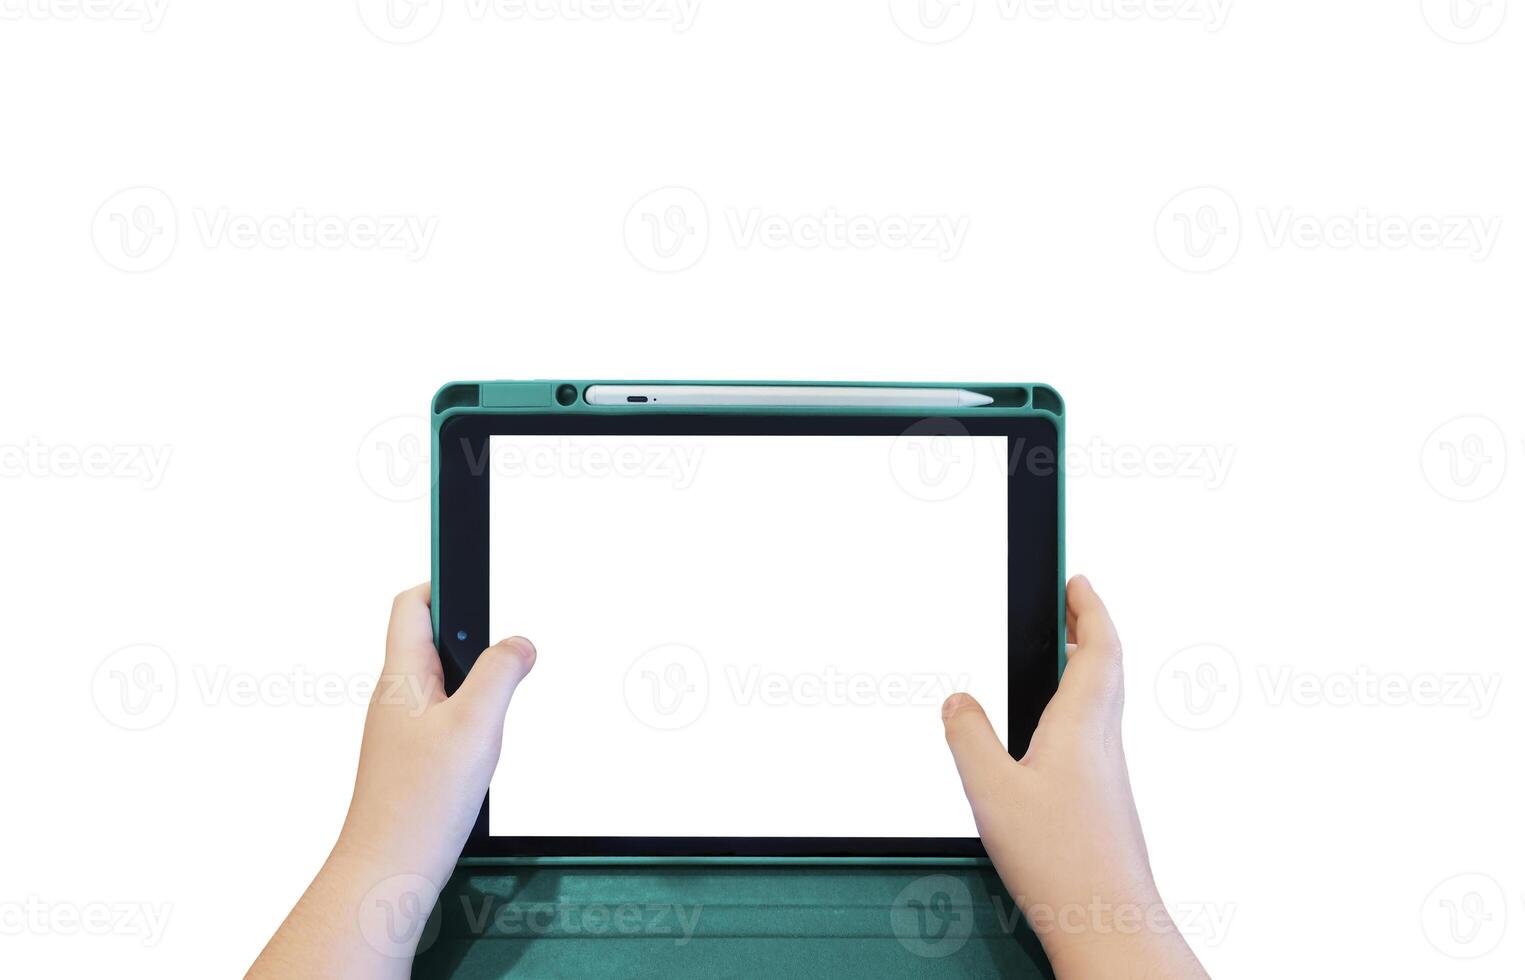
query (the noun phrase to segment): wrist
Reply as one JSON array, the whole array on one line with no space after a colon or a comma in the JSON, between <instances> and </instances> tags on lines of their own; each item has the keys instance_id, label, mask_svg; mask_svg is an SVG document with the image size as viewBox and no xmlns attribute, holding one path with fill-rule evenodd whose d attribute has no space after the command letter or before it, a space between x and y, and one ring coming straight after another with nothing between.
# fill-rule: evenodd
<instances>
[{"instance_id":1,"label":"wrist","mask_svg":"<svg viewBox=\"0 0 1525 980\"><path fill-rule=\"evenodd\" d=\"M452 850L429 833L419 833L417 829L408 825L373 819L352 810L346 819L329 858L329 863L351 875L360 875L375 881L391 876L404 875L422 876L441 886L454 869L459 848Z\"/></svg>"},{"instance_id":2,"label":"wrist","mask_svg":"<svg viewBox=\"0 0 1525 980\"><path fill-rule=\"evenodd\" d=\"M409 963L421 944L432 942L438 916L431 914L448 873L392 848L386 841L343 831L313 884L312 891L322 896L336 934L351 935L361 940L352 947L360 958L387 967L376 975L391 975L390 965Z\"/></svg>"},{"instance_id":3,"label":"wrist","mask_svg":"<svg viewBox=\"0 0 1525 980\"><path fill-rule=\"evenodd\" d=\"M1096 977L1118 980L1161 977L1185 978L1203 975L1162 898L1151 889L1122 897L1094 897L1057 904L1025 903L1022 911L1061 980Z\"/></svg>"}]
</instances>

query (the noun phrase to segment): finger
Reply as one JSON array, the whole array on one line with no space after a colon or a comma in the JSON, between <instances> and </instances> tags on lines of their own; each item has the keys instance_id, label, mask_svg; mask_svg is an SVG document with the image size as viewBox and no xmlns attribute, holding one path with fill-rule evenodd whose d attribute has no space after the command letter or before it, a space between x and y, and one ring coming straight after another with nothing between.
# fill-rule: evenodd
<instances>
[{"instance_id":1,"label":"finger","mask_svg":"<svg viewBox=\"0 0 1525 980\"><path fill-rule=\"evenodd\" d=\"M1069 580L1066 592L1066 615L1071 641L1083 648L1098 646L1113 651L1120 651L1120 644L1111 617L1101 599L1085 576L1078 575Z\"/></svg>"},{"instance_id":2,"label":"finger","mask_svg":"<svg viewBox=\"0 0 1525 980\"><path fill-rule=\"evenodd\" d=\"M1074 622L1071 638L1075 642L1067 648L1067 662L1055 701L1072 709L1088 709L1098 705L1109 705L1120 708L1123 694L1121 644L1105 605L1084 576L1077 576L1070 581L1067 591L1067 617Z\"/></svg>"},{"instance_id":3,"label":"finger","mask_svg":"<svg viewBox=\"0 0 1525 980\"><path fill-rule=\"evenodd\" d=\"M983 709L976 700L967 694L958 693L945 700L942 711L946 738L966 793L971 802L990 800L1009 776L1015 764L1002 744Z\"/></svg>"},{"instance_id":4,"label":"finger","mask_svg":"<svg viewBox=\"0 0 1525 980\"><path fill-rule=\"evenodd\" d=\"M392 676L400 675L434 683L437 690L443 684L443 677L440 659L434 644L430 604L430 583L424 583L403 592L394 599L387 636L384 673Z\"/></svg>"},{"instance_id":5,"label":"finger","mask_svg":"<svg viewBox=\"0 0 1525 980\"><path fill-rule=\"evenodd\" d=\"M533 667L537 657L536 647L524 637L512 637L491 646L479 656L459 689L450 700L477 723L493 726L500 730L507 710L518 685Z\"/></svg>"}]
</instances>

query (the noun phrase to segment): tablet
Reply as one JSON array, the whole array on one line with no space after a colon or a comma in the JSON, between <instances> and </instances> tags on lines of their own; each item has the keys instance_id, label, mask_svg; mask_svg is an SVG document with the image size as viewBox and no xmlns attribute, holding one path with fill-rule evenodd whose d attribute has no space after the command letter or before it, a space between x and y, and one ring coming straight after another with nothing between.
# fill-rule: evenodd
<instances>
[{"instance_id":1,"label":"tablet","mask_svg":"<svg viewBox=\"0 0 1525 980\"><path fill-rule=\"evenodd\" d=\"M1011 754L1020 758L1063 669L1062 402L1043 385L758 385L578 381L451 383L436 396L434 418L434 617L448 689L457 687L479 652L496 639L520 633L535 641L540 657L508 713L503 753L465 856L978 857L984 855L942 732L939 707L948 694L967 690L981 701Z\"/></svg>"}]
</instances>

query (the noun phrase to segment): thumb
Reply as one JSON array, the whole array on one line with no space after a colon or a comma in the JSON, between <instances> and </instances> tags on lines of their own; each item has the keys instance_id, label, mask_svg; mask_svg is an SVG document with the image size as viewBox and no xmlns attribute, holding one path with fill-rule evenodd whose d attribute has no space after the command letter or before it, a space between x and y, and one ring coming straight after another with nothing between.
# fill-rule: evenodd
<instances>
[{"instance_id":1,"label":"thumb","mask_svg":"<svg viewBox=\"0 0 1525 980\"><path fill-rule=\"evenodd\" d=\"M966 793L971 803L990 800L1009 778L1016 764L1000 741L982 707L969 694L957 693L948 698L942 709L946 738Z\"/></svg>"},{"instance_id":2,"label":"thumb","mask_svg":"<svg viewBox=\"0 0 1525 980\"><path fill-rule=\"evenodd\" d=\"M532 642L522 637L513 637L494 644L481 653L450 702L459 702L459 709L478 723L501 727L507 710L518 685L533 667L538 653Z\"/></svg>"}]
</instances>

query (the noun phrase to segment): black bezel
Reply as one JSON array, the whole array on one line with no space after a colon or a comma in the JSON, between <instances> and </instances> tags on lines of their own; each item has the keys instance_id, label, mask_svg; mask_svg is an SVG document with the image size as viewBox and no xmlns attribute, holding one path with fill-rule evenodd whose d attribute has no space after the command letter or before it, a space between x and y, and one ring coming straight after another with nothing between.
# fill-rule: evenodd
<instances>
[{"instance_id":1,"label":"black bezel","mask_svg":"<svg viewBox=\"0 0 1525 980\"><path fill-rule=\"evenodd\" d=\"M625 415L506 413L461 415L446 420L440 429L438 471L438 576L434 586L440 650L448 692L456 690L480 650L479 639L487 635L489 583L488 468L482 465L491 435L898 435L922 419L904 416L658 413ZM1022 757L1043 710L1057 686L1060 666L1060 489L1057 427L1044 417L988 416L956 420L971 434L1008 436L1008 748L1013 757ZM566 856L713 857L984 857L979 838L492 837L488 832L489 793L462 857L487 858ZM469 642L457 642L456 632L465 631Z\"/></svg>"}]
</instances>

